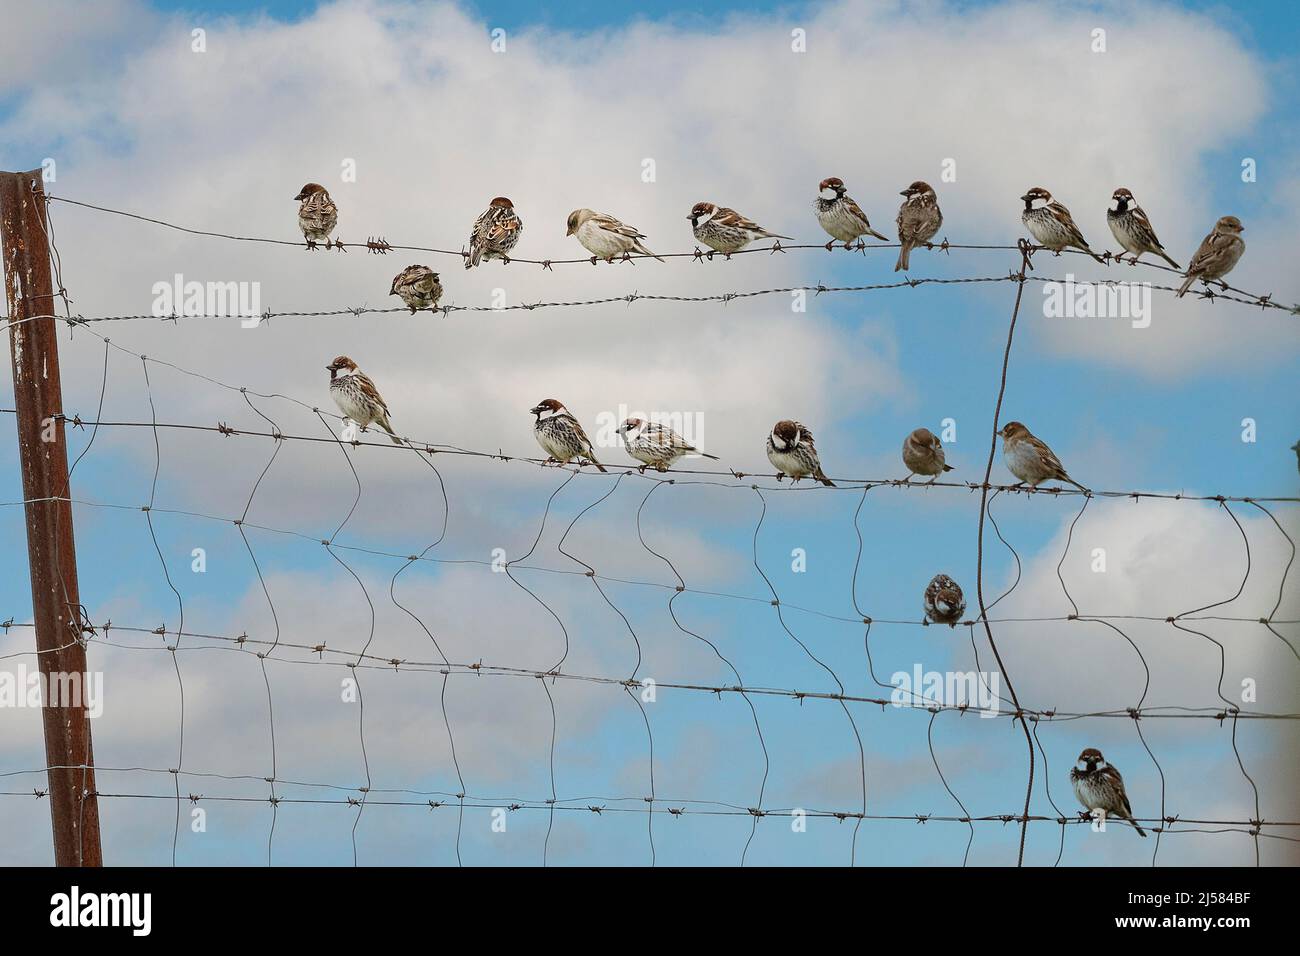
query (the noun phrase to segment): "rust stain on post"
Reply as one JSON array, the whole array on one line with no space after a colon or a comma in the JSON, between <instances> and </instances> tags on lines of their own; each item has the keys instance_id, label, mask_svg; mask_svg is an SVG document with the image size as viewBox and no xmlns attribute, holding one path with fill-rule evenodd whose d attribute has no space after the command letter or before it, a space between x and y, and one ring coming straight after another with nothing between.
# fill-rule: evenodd
<instances>
[{"instance_id":1,"label":"rust stain on post","mask_svg":"<svg viewBox=\"0 0 1300 956\"><path fill-rule=\"evenodd\" d=\"M101 866L102 856L91 735L84 690L87 684L82 607L79 596L66 447L55 319L49 317L55 307L46 224L42 170L20 173L0 173L0 247L3 257L19 449L22 474L38 663L44 690L42 713L56 866ZM69 685L50 678L60 675L77 675L80 700L51 700L51 689Z\"/></svg>"}]
</instances>

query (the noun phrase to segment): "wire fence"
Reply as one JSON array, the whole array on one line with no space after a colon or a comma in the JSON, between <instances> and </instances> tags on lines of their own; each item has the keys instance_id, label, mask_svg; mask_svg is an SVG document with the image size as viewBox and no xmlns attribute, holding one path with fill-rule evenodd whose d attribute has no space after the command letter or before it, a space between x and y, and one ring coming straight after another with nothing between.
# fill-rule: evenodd
<instances>
[{"instance_id":1,"label":"wire fence","mask_svg":"<svg viewBox=\"0 0 1300 956\"><path fill-rule=\"evenodd\" d=\"M96 323L230 316L74 315L50 225L60 315L47 315L103 344L96 413L59 416L85 442L69 470L75 473L102 433L149 433L155 462L147 500L103 500L71 495L0 503L0 509L64 500L86 513L135 512L142 514L165 590L175 601L174 617L160 623L84 618L78 643L137 655L166 654L178 687L176 754L173 766L97 766L96 799L174 804L171 862L177 864L185 806L252 802L269 807L266 862L275 862L275 831L280 809L307 805L352 808L351 852L358 863L358 826L367 810L422 808L456 813L455 856L461 862L466 810L484 809L539 813L547 823L539 859L548 863L556 814L644 814L650 864L657 862L656 819L687 817L750 820L739 862L745 864L762 821L793 816L852 823L846 862L859 863L858 831L864 822L943 823L967 828L962 864L969 861L978 823L1019 827L1018 863L1024 862L1029 824L1059 827L1057 865L1065 858L1067 828L1094 822L1053 795L1048 751L1038 736L1044 725L1128 719L1161 781L1159 815L1136 817L1153 831L1152 866L1166 837L1211 833L1240 833L1251 840L1258 865L1261 840L1295 841L1300 820L1263 818L1259 791L1238 745L1238 726L1288 726L1300 713L1252 708L1224 695L1228 648L1207 630L1212 623L1255 627L1300 662L1294 639L1282 630L1300 622L1280 615L1296 545L1272 507L1300 502L1295 496L1016 487L991 481L997 438L992 439L982 480L918 483L892 478L834 476L836 488L792 486L765 472L680 467L663 474L609 465L609 472L403 436L403 444L340 436L341 417L299 398L220 380L200 370L145 355L96 332ZM933 738L939 716L970 714L977 708L911 691L904 699L874 670L872 630L935 626L925 620L873 615L860 601L859 574L865 571L862 513L869 494L879 489L916 494L978 493L976 605L960 623L978 667L980 633L994 658L1007 694L985 687L1006 708L984 715L1008 719L1023 734L1027 769L1023 800L1001 812L972 814L954 789ZM1203 606L1142 615L1081 611L1061 573L1075 530L1094 499L1214 503L1241 536L1246 566L1235 595ZM656 792L656 728L642 695L645 628L621 589L664 598L674 628L714 656L728 680L653 678L655 688L688 696L738 699L763 761L750 801L740 803ZM554 662L542 668L504 660L457 660L447 654L431 623L398 597L397 582L409 568L499 569L562 637ZM1128 707L1087 710L1060 709L1020 698L1012 680L1016 665L998 647L998 628L1016 623L1102 627L1127 643L1146 676L1142 692ZM832 494L858 496L852 524L857 543L850 594L853 611L784 601L763 562L760 539L769 515L769 495ZM550 715L546 794L477 794L467 782L457 748L457 725L447 704L468 682L487 679L509 696L542 695ZM310 782L280 777L273 685L268 665L346 673L358 691L357 737L364 783ZM185 699L188 655L215 652L256 659L265 693L269 768L253 774L192 768L187 761ZM763 586L761 594L692 586L661 541L648 542L643 517L656 494L670 486L725 489L755 503L749 560ZM436 677L455 790L381 788L372 777L361 676L378 672ZM645 793L592 796L560 795L556 694L580 684L623 695L635 706L648 759ZM154 518L225 524L237 531L271 620L270 632L220 632L187 624L196 617L171 573ZM442 553L454 502L439 466L466 461L563 476L545 498L529 548L508 560ZM858 794L854 804L832 807L779 806L768 798L772 725L756 702L777 698L829 708L843 721ZM355 585L370 618L359 647L330 646L331 634L310 642L284 637L279 606L267 581L263 537L320 548ZM1164 769L1142 730L1150 719L1227 730L1237 766L1253 797L1253 811L1243 818L1169 811ZM442 514L436 535L419 551L399 551L348 542L345 536L366 491L357 460L376 449L412 456L428 469L428 487ZM992 506L1000 496L1059 496L1080 502L1055 571L1071 614L1018 617L991 613L1021 585L1022 556L1002 533ZM355 495L340 522L325 531L250 520L255 500L282 449L289 443L309 448L334 445L346 464ZM685 594L724 607L769 606L790 650L830 681L827 688L747 682L721 640L685 626L674 604ZM935 775L957 812L882 813L871 810L865 721L874 712L902 722L929 713L926 740ZM165 505L158 497L165 436L182 432L266 458L238 514L215 514ZM1016 252L1018 265L1004 275L912 279L869 285L784 287L695 296L641 294L491 307L446 305L440 312L560 309L643 301L718 303L793 292L862 294L934 284L1011 283L1016 287L993 418L999 424L1019 311L1026 283L1060 281L1033 274L1034 246L958 245L943 241L938 250ZM1214 704L1148 704L1153 668L1127 629L1138 623L1164 625L1216 647L1220 674ZM625 674L569 668L572 623L547 596L546 581L587 579L635 647L635 666ZM638 546L661 566L668 579L608 573L564 546L576 525L623 487L645 489L634 514ZM264 424L253 429L217 422L161 421L150 369L165 369L229 395L233 411L251 412ZM1258 569L1239 511L1261 512L1290 551L1272 608L1227 613ZM400 657L371 650L381 631L375 598L357 559L381 559L396 566L387 585L390 604L427 638L433 655ZM821 647L801 635L801 622L826 622L860 630L866 675L885 695L853 693ZM136 363L149 414L128 421L103 416L114 354ZM570 519L550 554L540 547L545 533L560 526L553 513L558 496L578 477L601 482L601 493ZM193 229L155 218L57 197L49 199L200 236L293 247L306 243ZM986 599L986 527L1014 562L1016 580L997 598ZM42 800L47 791L26 785L51 767L0 770L0 798ZM1 623L0 662L36 656L24 646L34 624L11 615ZM263 311L260 320L410 313L357 306L315 311ZM1254 307L1296 312L1265 294L1205 288L1198 295ZM465 251L398 245L373 237L362 243L334 245L381 254L401 249L462 258ZM281 407L308 414L321 426L317 434L286 432L272 416ZM189 789L236 783L266 784L265 796ZM743 250L735 255L827 250L823 244ZM510 261L541 266L595 264L584 258ZM716 258L697 249L661 257L702 263ZM1037 783L1054 813L1031 813ZM849 254L897 246L856 244ZM147 788L150 781L163 781L169 793Z\"/></svg>"}]
</instances>

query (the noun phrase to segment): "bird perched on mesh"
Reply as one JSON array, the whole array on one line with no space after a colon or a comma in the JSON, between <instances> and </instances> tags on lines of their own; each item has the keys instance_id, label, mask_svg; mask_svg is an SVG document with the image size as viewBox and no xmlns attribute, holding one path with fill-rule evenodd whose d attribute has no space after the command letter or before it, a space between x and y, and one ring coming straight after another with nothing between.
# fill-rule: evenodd
<instances>
[{"instance_id":1,"label":"bird perched on mesh","mask_svg":"<svg viewBox=\"0 0 1300 956\"><path fill-rule=\"evenodd\" d=\"M347 356L341 354L325 367L330 373L329 392L345 418L353 422L364 431L372 424L376 424L389 434L395 444L404 444L403 440L397 436L390 422L388 407L371 379L360 371L356 363Z\"/></svg>"},{"instance_id":2,"label":"bird perched on mesh","mask_svg":"<svg viewBox=\"0 0 1300 956\"><path fill-rule=\"evenodd\" d=\"M1107 762L1100 751L1094 748L1084 749L1070 772L1070 778L1075 795L1086 811L1103 810L1106 815L1126 820L1135 828L1139 836L1146 837L1146 833L1134 818L1121 775L1113 765Z\"/></svg>"},{"instance_id":3,"label":"bird perched on mesh","mask_svg":"<svg viewBox=\"0 0 1300 956\"><path fill-rule=\"evenodd\" d=\"M792 237L776 234L747 219L732 209L701 201L693 206L688 216L695 238L716 251L728 256L760 238L789 239Z\"/></svg>"},{"instance_id":4,"label":"bird perched on mesh","mask_svg":"<svg viewBox=\"0 0 1300 956\"><path fill-rule=\"evenodd\" d=\"M545 399L529 411L535 415L534 435L539 445L549 456L547 461L563 464L573 460L585 458L601 472L608 471L597 460L590 440L577 419L557 400Z\"/></svg>"},{"instance_id":5,"label":"bird perched on mesh","mask_svg":"<svg viewBox=\"0 0 1300 956\"><path fill-rule=\"evenodd\" d=\"M896 221L901 248L894 271L908 271L910 263L910 253L915 247L928 244L942 226L943 219L934 190L925 181L916 181L899 193L905 198L899 209Z\"/></svg>"},{"instance_id":6,"label":"bird perched on mesh","mask_svg":"<svg viewBox=\"0 0 1300 956\"><path fill-rule=\"evenodd\" d=\"M503 197L495 197L473 225L469 241L469 252L464 264L467 269L478 266L482 259L499 258L505 262L509 261L508 254L518 242L522 231L522 221L516 212L510 199Z\"/></svg>"},{"instance_id":7,"label":"bird perched on mesh","mask_svg":"<svg viewBox=\"0 0 1300 956\"><path fill-rule=\"evenodd\" d=\"M888 242L887 238L872 229L866 215L855 201L846 195L846 188L842 180L837 177L829 177L819 183L819 193L814 206L819 224L833 239L826 244L827 251L831 250L836 240L844 243L847 250L853 241L867 235Z\"/></svg>"},{"instance_id":8,"label":"bird perched on mesh","mask_svg":"<svg viewBox=\"0 0 1300 956\"><path fill-rule=\"evenodd\" d=\"M306 183L294 198L300 205L298 213L298 223L309 249L316 249L318 241L325 241L327 250L331 245L330 235L337 224L338 210L336 205L325 188L317 183Z\"/></svg>"},{"instance_id":9,"label":"bird perched on mesh","mask_svg":"<svg viewBox=\"0 0 1300 956\"><path fill-rule=\"evenodd\" d=\"M639 230L611 216L581 207L570 213L567 222L566 236L575 236L582 246L591 253L593 265L600 259L608 261L634 253L655 258L662 262L664 260L650 251L641 241L646 238Z\"/></svg>"},{"instance_id":10,"label":"bird perched on mesh","mask_svg":"<svg viewBox=\"0 0 1300 956\"><path fill-rule=\"evenodd\" d=\"M948 575L940 573L933 578L924 592L923 605L926 618L936 624L947 624L953 628L959 623L966 608L966 604L962 590L958 584Z\"/></svg>"},{"instance_id":11,"label":"bird perched on mesh","mask_svg":"<svg viewBox=\"0 0 1300 956\"><path fill-rule=\"evenodd\" d=\"M1227 285L1220 280L1233 269L1244 253L1245 244L1240 235L1244 228L1236 216L1224 216L1218 220L1214 228L1204 239L1189 264L1185 280L1177 292L1177 297L1182 297L1198 277L1207 284L1216 280L1226 289Z\"/></svg>"},{"instance_id":12,"label":"bird perched on mesh","mask_svg":"<svg viewBox=\"0 0 1300 956\"><path fill-rule=\"evenodd\" d=\"M622 437L629 455L642 463L639 470L643 473L647 467L652 467L661 472L665 471L681 458L691 454L718 461L717 456L702 452L688 442L672 429L664 425L635 418L629 418L616 429Z\"/></svg>"},{"instance_id":13,"label":"bird perched on mesh","mask_svg":"<svg viewBox=\"0 0 1300 956\"><path fill-rule=\"evenodd\" d=\"M1142 254L1149 252L1159 256L1176 269L1182 269L1166 252L1157 237L1148 216L1137 204L1130 190L1119 186L1114 192L1112 198L1116 206L1107 210L1107 220L1112 233L1123 248L1132 255L1130 265L1135 265Z\"/></svg>"},{"instance_id":14,"label":"bird perched on mesh","mask_svg":"<svg viewBox=\"0 0 1300 956\"><path fill-rule=\"evenodd\" d=\"M1047 445L1035 436L1021 423L1011 420L997 434L1004 438L1003 452L1005 464L1014 476L1019 479L1019 484L1028 484L1035 487L1044 481L1055 479L1067 482L1084 491L1088 490L1068 475L1057 457Z\"/></svg>"},{"instance_id":15,"label":"bird perched on mesh","mask_svg":"<svg viewBox=\"0 0 1300 956\"><path fill-rule=\"evenodd\" d=\"M1066 207L1053 199L1049 191L1042 187L1032 187L1021 199L1025 204L1021 220L1035 240L1042 246L1058 254L1067 247L1079 248L1100 262L1105 262L1104 258L1091 250ZM1034 202L1042 202L1038 207Z\"/></svg>"},{"instance_id":16,"label":"bird perched on mesh","mask_svg":"<svg viewBox=\"0 0 1300 956\"><path fill-rule=\"evenodd\" d=\"M390 290L390 295L398 295L413 314L422 309L437 309L443 293L439 275L425 265L410 265L394 278Z\"/></svg>"},{"instance_id":17,"label":"bird perched on mesh","mask_svg":"<svg viewBox=\"0 0 1300 956\"><path fill-rule=\"evenodd\" d=\"M783 420L776 423L767 439L766 448L768 459L779 472L778 481L784 475L796 481L809 476L829 487L837 487L823 472L811 432L798 421Z\"/></svg>"},{"instance_id":18,"label":"bird perched on mesh","mask_svg":"<svg viewBox=\"0 0 1300 956\"><path fill-rule=\"evenodd\" d=\"M933 481L944 472L954 470L945 462L945 453L939 438L926 428L920 427L911 432L906 438L902 447L902 459L909 471L906 481L910 481L913 474L931 476Z\"/></svg>"}]
</instances>

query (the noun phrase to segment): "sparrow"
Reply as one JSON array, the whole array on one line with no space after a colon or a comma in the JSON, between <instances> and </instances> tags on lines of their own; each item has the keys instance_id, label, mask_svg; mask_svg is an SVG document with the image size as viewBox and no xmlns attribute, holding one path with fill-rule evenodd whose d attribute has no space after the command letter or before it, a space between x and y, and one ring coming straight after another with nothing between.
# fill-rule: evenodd
<instances>
[{"instance_id":1,"label":"sparrow","mask_svg":"<svg viewBox=\"0 0 1300 956\"><path fill-rule=\"evenodd\" d=\"M623 257L633 252L665 261L643 245L641 241L646 237L635 228L622 222L614 217L581 207L570 213L567 222L566 236L575 236L583 247L592 253L593 266L599 258L609 262L616 257Z\"/></svg>"},{"instance_id":2,"label":"sparrow","mask_svg":"<svg viewBox=\"0 0 1300 956\"><path fill-rule=\"evenodd\" d=\"M503 197L495 197L487 208L474 222L469 241L469 252L464 263L466 269L477 267L482 259L500 258L505 262L509 261L508 253L518 243L522 230L522 221L515 211L510 199Z\"/></svg>"},{"instance_id":3,"label":"sparrow","mask_svg":"<svg viewBox=\"0 0 1300 956\"><path fill-rule=\"evenodd\" d=\"M1112 197L1116 204L1116 208L1107 210L1107 220L1112 233L1123 248L1133 256L1130 264L1135 266L1141 254L1148 252L1158 255L1176 269L1181 270L1180 266L1167 254L1155 234L1150 221L1145 212L1137 205L1131 192L1127 188L1117 187Z\"/></svg>"},{"instance_id":4,"label":"sparrow","mask_svg":"<svg viewBox=\"0 0 1300 956\"><path fill-rule=\"evenodd\" d=\"M566 463L576 458L585 458L601 472L608 471L596 459L590 440L578 421L561 403L554 399L545 399L529 411L536 416L534 432L537 442L548 455L547 462Z\"/></svg>"},{"instance_id":5,"label":"sparrow","mask_svg":"<svg viewBox=\"0 0 1300 956\"><path fill-rule=\"evenodd\" d=\"M766 449L769 460L779 472L778 481L785 475L796 481L809 476L829 487L836 487L822 470L812 434L799 421L783 420L775 424L767 440Z\"/></svg>"},{"instance_id":6,"label":"sparrow","mask_svg":"<svg viewBox=\"0 0 1300 956\"><path fill-rule=\"evenodd\" d=\"M1206 236L1189 264L1185 280L1177 293L1177 297L1182 297L1198 277L1207 284L1212 280L1219 280L1223 287L1228 288L1221 278L1235 267L1245 250L1245 244L1240 235L1244 228L1236 216L1224 216L1218 220L1210 234Z\"/></svg>"},{"instance_id":7,"label":"sparrow","mask_svg":"<svg viewBox=\"0 0 1300 956\"><path fill-rule=\"evenodd\" d=\"M1003 452L1005 464L1014 476L1019 479L1019 484L1028 484L1035 487L1044 481L1055 479L1065 481L1084 491L1088 490L1069 476L1056 456L1046 444L1036 437L1021 423L1010 420L997 434L1004 438Z\"/></svg>"},{"instance_id":8,"label":"sparrow","mask_svg":"<svg viewBox=\"0 0 1300 956\"><path fill-rule=\"evenodd\" d=\"M896 220L901 248L894 272L909 270L910 252L917 246L927 244L941 227L943 219L934 190L924 181L916 181L900 193L904 198Z\"/></svg>"},{"instance_id":9,"label":"sparrow","mask_svg":"<svg viewBox=\"0 0 1300 956\"><path fill-rule=\"evenodd\" d=\"M330 393L345 418L355 423L364 431L372 423L377 424L389 434L395 444L403 444L391 426L388 407L371 379L360 371L356 363L345 355L339 355L326 368L330 373Z\"/></svg>"},{"instance_id":10,"label":"sparrow","mask_svg":"<svg viewBox=\"0 0 1300 956\"><path fill-rule=\"evenodd\" d=\"M327 250L331 245L330 235L337 224L338 214L337 207L324 187L316 183L306 183L294 198L300 205L298 216L298 223L306 241L308 249L316 249L318 241L325 241Z\"/></svg>"},{"instance_id":11,"label":"sparrow","mask_svg":"<svg viewBox=\"0 0 1300 956\"><path fill-rule=\"evenodd\" d=\"M716 251L728 256L759 238L791 239L791 237L776 234L743 217L734 210L701 201L693 206L688 216L695 238Z\"/></svg>"},{"instance_id":12,"label":"sparrow","mask_svg":"<svg viewBox=\"0 0 1300 956\"><path fill-rule=\"evenodd\" d=\"M1054 200L1049 192L1041 187L1033 187L1021 199L1025 204L1022 221L1035 240L1042 246L1058 254L1066 247L1075 247L1087 253L1100 262L1105 263L1105 259L1090 249L1067 208ZM1033 202L1042 200L1043 205L1034 208Z\"/></svg>"},{"instance_id":13,"label":"sparrow","mask_svg":"<svg viewBox=\"0 0 1300 956\"><path fill-rule=\"evenodd\" d=\"M714 460L719 460L717 456L701 452L669 427L637 418L629 418L618 427L617 432L622 436L629 455L642 463L639 470L643 473L647 467L652 467L661 472L665 471L681 458L690 453Z\"/></svg>"},{"instance_id":14,"label":"sparrow","mask_svg":"<svg viewBox=\"0 0 1300 956\"><path fill-rule=\"evenodd\" d=\"M932 481L944 472L953 470L945 461L945 453L939 438L926 428L920 427L911 432L904 441L902 448L902 458L910 473L905 481L910 481L912 474L933 476Z\"/></svg>"},{"instance_id":15,"label":"sparrow","mask_svg":"<svg viewBox=\"0 0 1300 956\"><path fill-rule=\"evenodd\" d=\"M1120 772L1111 764L1106 761L1100 751L1094 748L1084 749L1069 774L1074 793L1086 811L1103 810L1106 815L1129 821L1142 838L1147 835L1134 818Z\"/></svg>"},{"instance_id":16,"label":"sparrow","mask_svg":"<svg viewBox=\"0 0 1300 956\"><path fill-rule=\"evenodd\" d=\"M843 242L845 250L849 248L851 243L862 236L867 235L888 242L887 238L872 229L866 215L855 201L846 195L846 187L839 177L829 177L819 184L819 193L814 206L819 224L833 239L825 245L830 252L836 240ZM828 193L834 198L825 198Z\"/></svg>"},{"instance_id":17,"label":"sparrow","mask_svg":"<svg viewBox=\"0 0 1300 956\"><path fill-rule=\"evenodd\" d=\"M947 624L953 628L959 623L966 608L966 604L961 587L948 575L940 573L933 578L925 590L923 601L925 615L928 620L937 624Z\"/></svg>"},{"instance_id":18,"label":"sparrow","mask_svg":"<svg viewBox=\"0 0 1300 956\"><path fill-rule=\"evenodd\" d=\"M429 267L416 264L406 268L393 279L389 295L398 295L409 308L412 314L421 309L437 309L443 292L438 273L433 272Z\"/></svg>"}]
</instances>

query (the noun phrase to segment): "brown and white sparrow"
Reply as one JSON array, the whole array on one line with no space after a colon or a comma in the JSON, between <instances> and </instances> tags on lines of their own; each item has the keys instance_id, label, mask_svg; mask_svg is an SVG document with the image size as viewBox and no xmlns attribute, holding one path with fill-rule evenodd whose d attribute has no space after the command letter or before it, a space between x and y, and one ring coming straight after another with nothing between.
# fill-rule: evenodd
<instances>
[{"instance_id":1,"label":"brown and white sparrow","mask_svg":"<svg viewBox=\"0 0 1300 956\"><path fill-rule=\"evenodd\" d=\"M635 418L629 418L616 429L622 437L629 455L642 463L640 471L644 472L647 467L653 467L658 471L665 471L685 455L692 454L718 461L717 456L702 452L688 442L672 429L664 425Z\"/></svg>"},{"instance_id":2,"label":"brown and white sparrow","mask_svg":"<svg viewBox=\"0 0 1300 956\"><path fill-rule=\"evenodd\" d=\"M940 573L933 578L925 590L923 601L925 615L932 622L938 624L947 624L953 628L959 623L966 608L966 602L961 588L952 578L945 574Z\"/></svg>"},{"instance_id":3,"label":"brown and white sparrow","mask_svg":"<svg viewBox=\"0 0 1300 956\"><path fill-rule=\"evenodd\" d=\"M1025 204L1022 221L1035 240L1042 246L1058 254L1067 247L1077 248L1087 253L1100 262L1105 262L1104 258L1091 250L1066 207L1052 198L1051 193L1041 187L1032 187L1021 199ZM1042 202L1041 206L1035 206L1034 202Z\"/></svg>"},{"instance_id":4,"label":"brown and white sparrow","mask_svg":"<svg viewBox=\"0 0 1300 956\"><path fill-rule=\"evenodd\" d=\"M1212 231L1206 236L1189 264L1185 280L1177 292L1177 297L1182 297L1197 278L1207 283L1217 279L1226 289L1226 283L1221 283L1222 277L1235 267L1245 250L1245 244L1240 235L1244 228L1236 216L1224 216L1218 220Z\"/></svg>"},{"instance_id":5,"label":"brown and white sparrow","mask_svg":"<svg viewBox=\"0 0 1300 956\"><path fill-rule=\"evenodd\" d=\"M557 400L545 399L529 411L535 415L534 435L539 445L549 456L547 460L562 464L577 459L585 458L601 472L607 472L595 456L591 442L577 419Z\"/></svg>"},{"instance_id":6,"label":"brown and white sparrow","mask_svg":"<svg viewBox=\"0 0 1300 956\"><path fill-rule=\"evenodd\" d=\"M421 309L437 309L443 292L439 275L425 265L410 265L394 278L390 290L390 295L398 295L413 314Z\"/></svg>"},{"instance_id":7,"label":"brown and white sparrow","mask_svg":"<svg viewBox=\"0 0 1300 956\"><path fill-rule=\"evenodd\" d=\"M522 231L522 221L516 212L510 199L496 196L474 223L469 240L469 253L464 263L466 269L477 267L482 259L499 258L508 263L508 254L518 242Z\"/></svg>"},{"instance_id":8,"label":"brown and white sparrow","mask_svg":"<svg viewBox=\"0 0 1300 956\"><path fill-rule=\"evenodd\" d=\"M337 207L324 187L317 183L306 183L294 198L300 205L298 213L298 223L306 241L308 249L316 249L318 241L325 241L327 250L331 246L330 235L337 224L338 214Z\"/></svg>"},{"instance_id":9,"label":"brown and white sparrow","mask_svg":"<svg viewBox=\"0 0 1300 956\"><path fill-rule=\"evenodd\" d=\"M819 224L833 239L825 245L830 251L836 240L843 242L846 250L854 240L866 235L888 242L887 238L872 229L866 215L855 201L846 195L846 188L842 180L837 177L828 177L819 184L819 193L814 206Z\"/></svg>"},{"instance_id":10,"label":"brown and white sparrow","mask_svg":"<svg viewBox=\"0 0 1300 956\"><path fill-rule=\"evenodd\" d=\"M662 262L661 258L650 251L641 241L647 237L635 228L622 222L614 217L584 208L569 213L566 236L575 236L583 247L592 253L593 265L599 258L608 261L634 253L655 258Z\"/></svg>"},{"instance_id":11,"label":"brown and white sparrow","mask_svg":"<svg viewBox=\"0 0 1300 956\"><path fill-rule=\"evenodd\" d=\"M896 221L901 248L894 271L908 271L910 262L910 253L915 247L928 244L941 227L943 219L934 190L925 181L916 181L899 193L905 198L899 209Z\"/></svg>"},{"instance_id":12,"label":"brown and white sparrow","mask_svg":"<svg viewBox=\"0 0 1300 956\"><path fill-rule=\"evenodd\" d=\"M1070 778L1075 795L1086 811L1103 810L1107 816L1127 820L1135 828L1139 836L1146 837L1146 833L1134 818L1121 775L1117 769L1105 760L1101 752L1093 747L1083 750L1070 773Z\"/></svg>"},{"instance_id":13,"label":"brown and white sparrow","mask_svg":"<svg viewBox=\"0 0 1300 956\"><path fill-rule=\"evenodd\" d=\"M1058 458L1047 445L1035 436L1021 422L1009 421L997 434L1004 438L1003 452L1005 464L1014 476L1018 478L1020 484L1028 484L1035 487L1044 481L1055 479L1067 482L1082 490L1088 491L1067 474Z\"/></svg>"},{"instance_id":14,"label":"brown and white sparrow","mask_svg":"<svg viewBox=\"0 0 1300 956\"><path fill-rule=\"evenodd\" d=\"M1158 255L1176 269L1182 269L1166 252L1156 236L1152 225L1146 214L1137 204L1130 190L1119 186L1114 192L1112 198L1116 205L1114 209L1107 208L1107 220L1112 233L1123 248L1133 256L1130 264L1135 265L1142 254L1148 252Z\"/></svg>"},{"instance_id":15,"label":"brown and white sparrow","mask_svg":"<svg viewBox=\"0 0 1300 956\"><path fill-rule=\"evenodd\" d=\"M933 476L932 481L944 472L954 470L945 462L945 453L939 438L926 428L920 427L911 432L904 441L902 448L902 456L904 463L910 472L906 480L910 482L911 474Z\"/></svg>"},{"instance_id":16,"label":"brown and white sparrow","mask_svg":"<svg viewBox=\"0 0 1300 956\"><path fill-rule=\"evenodd\" d=\"M695 238L712 249L727 256L742 249L751 242L763 238L786 239L792 238L771 232L729 208L716 206L707 202L700 202L693 206L688 216Z\"/></svg>"},{"instance_id":17,"label":"brown and white sparrow","mask_svg":"<svg viewBox=\"0 0 1300 956\"><path fill-rule=\"evenodd\" d=\"M404 444L391 426L388 407L371 379L360 371L356 363L347 356L341 354L325 367L330 373L329 392L345 418L355 423L364 431L372 423L378 425L391 436L393 443Z\"/></svg>"},{"instance_id":18,"label":"brown and white sparrow","mask_svg":"<svg viewBox=\"0 0 1300 956\"><path fill-rule=\"evenodd\" d=\"M823 472L812 434L801 423L790 420L783 420L776 423L767 439L766 448L769 461L779 471L778 480L783 476L789 477L796 481L809 476L829 487L837 487Z\"/></svg>"}]
</instances>

